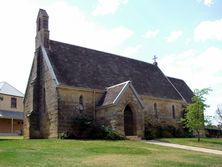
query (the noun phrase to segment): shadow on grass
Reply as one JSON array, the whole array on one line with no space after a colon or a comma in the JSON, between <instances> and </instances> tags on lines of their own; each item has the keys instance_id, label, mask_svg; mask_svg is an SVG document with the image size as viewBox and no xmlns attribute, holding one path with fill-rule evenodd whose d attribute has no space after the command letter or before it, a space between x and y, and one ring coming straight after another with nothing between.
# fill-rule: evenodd
<instances>
[{"instance_id":1,"label":"shadow on grass","mask_svg":"<svg viewBox=\"0 0 222 167\"><path fill-rule=\"evenodd\" d=\"M200 140L200 144L201 143L213 144L222 145L222 138L220 142L218 141L212 141L206 140L208 141L202 140ZM197 141L197 143L198 143L198 142Z\"/></svg>"},{"instance_id":2,"label":"shadow on grass","mask_svg":"<svg viewBox=\"0 0 222 167\"><path fill-rule=\"evenodd\" d=\"M97 147L87 148L87 151L94 153L103 154L121 154L125 155L123 154L130 155L128 154L133 155L138 155L151 154L151 151L143 148L135 147L136 148L131 147L115 146L107 146L103 147Z\"/></svg>"}]
</instances>

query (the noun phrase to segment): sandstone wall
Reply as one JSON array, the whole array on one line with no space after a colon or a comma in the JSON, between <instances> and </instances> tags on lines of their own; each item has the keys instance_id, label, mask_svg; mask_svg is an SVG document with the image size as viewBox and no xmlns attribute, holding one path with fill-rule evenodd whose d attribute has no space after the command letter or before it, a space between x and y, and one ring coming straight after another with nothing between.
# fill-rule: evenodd
<instances>
[{"instance_id":1,"label":"sandstone wall","mask_svg":"<svg viewBox=\"0 0 222 167\"><path fill-rule=\"evenodd\" d=\"M25 138L58 138L58 100L56 86L55 82L52 78L52 74L48 67L46 61L41 53L37 53L35 57L31 72L24 102L24 109L25 113L24 124L24 134Z\"/></svg>"},{"instance_id":2,"label":"sandstone wall","mask_svg":"<svg viewBox=\"0 0 222 167\"><path fill-rule=\"evenodd\" d=\"M0 109L3 110L12 111L16 111L23 112L23 97L13 96L2 94L0 94L1 97L3 97L3 99L4 100L0 101ZM16 108L13 107L12 109L11 105L11 98L16 98L17 104Z\"/></svg>"},{"instance_id":3,"label":"sandstone wall","mask_svg":"<svg viewBox=\"0 0 222 167\"><path fill-rule=\"evenodd\" d=\"M144 125L143 109L139 103L138 99L136 97L132 91L133 90L129 88L121 97L121 98L117 104L118 105L108 107L98 108L97 109L96 115L97 117L97 121L101 124L108 126L109 126L114 130L121 134L121 135L125 135L124 126L124 111L127 105L130 107L133 113L134 135L136 135L142 137L143 137Z\"/></svg>"},{"instance_id":4,"label":"sandstone wall","mask_svg":"<svg viewBox=\"0 0 222 167\"><path fill-rule=\"evenodd\" d=\"M71 132L74 118L82 114L82 115L86 115L92 118L95 118L95 106L101 98L103 94L103 91L98 91L90 89L84 89L78 88L76 89L72 87L62 86L61 85L58 89L59 99L59 103L58 124L58 132L61 133ZM80 104L80 96L82 96L82 99L83 103L81 108Z\"/></svg>"},{"instance_id":5,"label":"sandstone wall","mask_svg":"<svg viewBox=\"0 0 222 167\"><path fill-rule=\"evenodd\" d=\"M37 127L36 122L34 119L33 122L30 122L31 117L35 117L33 115L35 114L33 110L33 99L34 91L33 93L35 79L37 76L37 56L35 56L33 60L33 62L29 78L27 88L26 86L26 90L24 100L24 113L23 134L25 139L27 139L33 136L34 130L33 126L34 127ZM32 112L32 116L31 114Z\"/></svg>"},{"instance_id":6,"label":"sandstone wall","mask_svg":"<svg viewBox=\"0 0 222 167\"><path fill-rule=\"evenodd\" d=\"M169 125L173 126L177 128L181 128L181 118L183 114L184 107L186 104L185 102L176 100L165 99L161 98L157 98L145 96L141 96L142 99L145 106L144 111L144 118L149 120L153 124L158 124L164 126ZM157 107L157 112L155 111L154 106L155 102ZM173 105L175 110L174 115L173 112L173 107L172 107Z\"/></svg>"}]
</instances>

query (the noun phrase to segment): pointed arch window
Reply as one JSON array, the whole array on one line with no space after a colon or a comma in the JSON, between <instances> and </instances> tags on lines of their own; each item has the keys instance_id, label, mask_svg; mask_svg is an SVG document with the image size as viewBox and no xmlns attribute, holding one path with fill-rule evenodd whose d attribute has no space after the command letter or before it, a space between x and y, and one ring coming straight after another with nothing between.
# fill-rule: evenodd
<instances>
[{"instance_id":1,"label":"pointed arch window","mask_svg":"<svg viewBox=\"0 0 222 167\"><path fill-rule=\"evenodd\" d=\"M153 108L154 106L154 109L155 117L158 118L158 114L157 105L155 102Z\"/></svg>"},{"instance_id":2,"label":"pointed arch window","mask_svg":"<svg viewBox=\"0 0 222 167\"><path fill-rule=\"evenodd\" d=\"M174 120L175 118L175 107L176 106L172 105L172 116Z\"/></svg>"},{"instance_id":3,"label":"pointed arch window","mask_svg":"<svg viewBox=\"0 0 222 167\"><path fill-rule=\"evenodd\" d=\"M79 100L79 112L82 113L84 109L83 101L83 97L84 96L80 95Z\"/></svg>"},{"instance_id":4,"label":"pointed arch window","mask_svg":"<svg viewBox=\"0 0 222 167\"><path fill-rule=\"evenodd\" d=\"M46 112L46 95L45 88L43 88L43 97L42 95L43 101L43 111Z\"/></svg>"}]
</instances>

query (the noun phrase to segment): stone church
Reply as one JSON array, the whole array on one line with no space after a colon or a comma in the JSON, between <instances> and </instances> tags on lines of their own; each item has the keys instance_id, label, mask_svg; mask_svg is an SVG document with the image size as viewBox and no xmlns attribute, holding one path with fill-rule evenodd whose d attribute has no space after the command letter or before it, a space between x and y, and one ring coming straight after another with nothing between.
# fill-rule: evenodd
<instances>
[{"instance_id":1,"label":"stone church","mask_svg":"<svg viewBox=\"0 0 222 167\"><path fill-rule=\"evenodd\" d=\"M74 118L82 114L88 115L101 125L108 126L122 135L144 137L144 123L147 118L152 121L163 126L171 125L177 128L183 128L180 119L182 117L184 108L191 100L193 93L183 80L166 76L157 65L157 63L152 64L124 57L91 49L52 40L49 38L48 17L46 10L40 9L37 18L37 22L35 50L34 58L24 98L24 134L25 138L58 138L60 133L69 133L72 129L72 123Z\"/></svg>"}]
</instances>

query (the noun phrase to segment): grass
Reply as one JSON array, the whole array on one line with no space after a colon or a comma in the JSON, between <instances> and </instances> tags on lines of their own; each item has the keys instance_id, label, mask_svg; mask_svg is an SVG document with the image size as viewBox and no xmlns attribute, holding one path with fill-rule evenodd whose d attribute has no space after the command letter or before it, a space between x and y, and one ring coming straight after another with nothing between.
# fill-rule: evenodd
<instances>
[{"instance_id":1,"label":"grass","mask_svg":"<svg viewBox=\"0 0 222 167\"><path fill-rule=\"evenodd\" d=\"M94 141L72 140L28 140L18 139L10 140L12 139L0 138L0 167L20 167L29 166L52 167L56 166L63 167L105 167L147 167L147 166L151 167L155 166L174 167L180 166L181 167L222 167L222 160L221 156L183 150L152 145L143 142L131 141L100 141L96 140Z\"/></svg>"},{"instance_id":2,"label":"grass","mask_svg":"<svg viewBox=\"0 0 222 167\"><path fill-rule=\"evenodd\" d=\"M0 140L5 139L23 139L23 136L0 136Z\"/></svg>"},{"instance_id":3,"label":"grass","mask_svg":"<svg viewBox=\"0 0 222 167\"><path fill-rule=\"evenodd\" d=\"M221 150L222 152L222 138L201 138L200 142L197 141L197 138L162 138L164 139L160 139L160 141L164 141L164 142L180 144L185 145L200 147L208 148L212 149Z\"/></svg>"}]
</instances>

